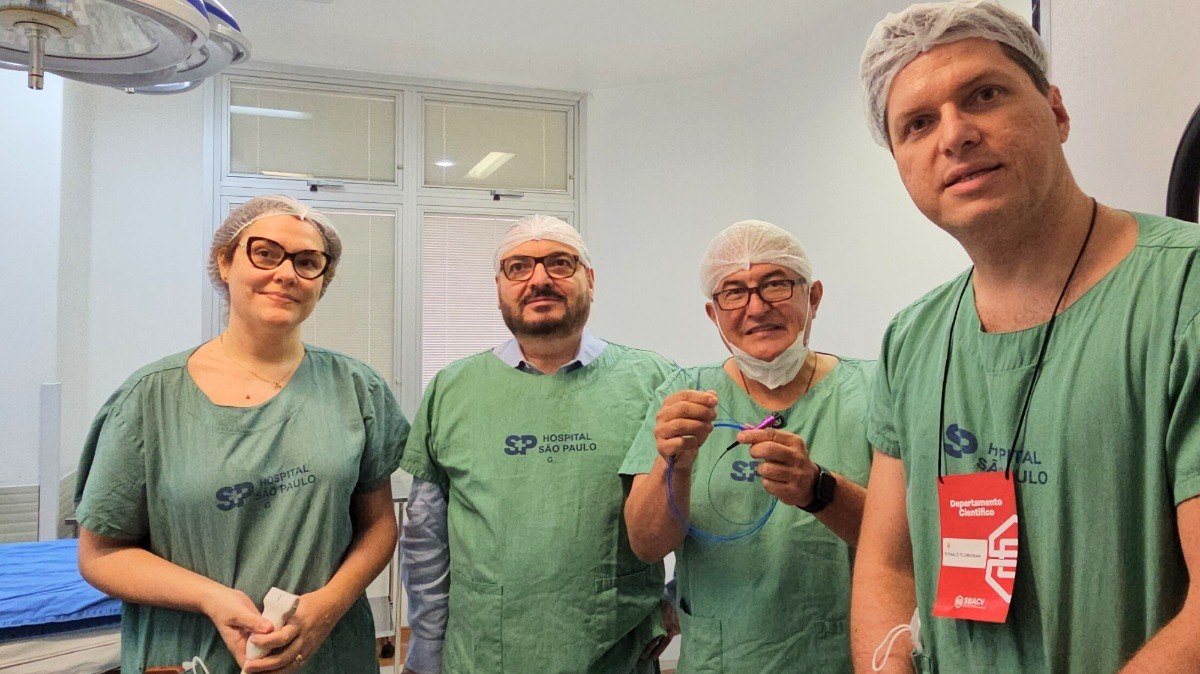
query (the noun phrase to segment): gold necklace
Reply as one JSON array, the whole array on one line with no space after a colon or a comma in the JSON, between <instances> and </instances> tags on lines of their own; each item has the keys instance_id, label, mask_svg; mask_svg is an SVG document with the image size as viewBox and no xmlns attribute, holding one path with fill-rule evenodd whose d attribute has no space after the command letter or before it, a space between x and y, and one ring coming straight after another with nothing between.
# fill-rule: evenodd
<instances>
[{"instance_id":1,"label":"gold necklace","mask_svg":"<svg viewBox=\"0 0 1200 674\"><path fill-rule=\"evenodd\" d=\"M258 374L245 365L234 359L228 351L223 339L223 332L219 337L219 341L226 358L246 371L256 378L260 380L273 385L275 390L278 391L282 389L282 382L290 377L298 368L303 359L303 357L278 381L271 380ZM245 398L250 399L249 394Z\"/></svg>"}]
</instances>

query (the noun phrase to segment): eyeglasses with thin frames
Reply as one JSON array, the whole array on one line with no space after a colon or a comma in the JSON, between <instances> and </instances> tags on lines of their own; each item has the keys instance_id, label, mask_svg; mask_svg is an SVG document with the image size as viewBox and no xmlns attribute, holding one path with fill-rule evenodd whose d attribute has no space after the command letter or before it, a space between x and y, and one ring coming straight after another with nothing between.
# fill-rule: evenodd
<instances>
[{"instance_id":1,"label":"eyeglasses with thin frames","mask_svg":"<svg viewBox=\"0 0 1200 674\"><path fill-rule=\"evenodd\" d=\"M501 261L501 270L506 278L511 281L525 281L532 277L538 264L542 264L546 272L551 278L564 279L573 276L577 271L579 260L577 255L561 252L538 257L519 255L506 258Z\"/></svg>"},{"instance_id":2,"label":"eyeglasses with thin frames","mask_svg":"<svg viewBox=\"0 0 1200 674\"><path fill-rule=\"evenodd\" d=\"M319 250L309 249L288 253L281 244L268 238L252 236L237 245L246 247L248 260L258 269L269 270L278 268L284 261L291 260L296 274L302 278L313 280L325 274L332 262L332 258L329 254Z\"/></svg>"}]
</instances>

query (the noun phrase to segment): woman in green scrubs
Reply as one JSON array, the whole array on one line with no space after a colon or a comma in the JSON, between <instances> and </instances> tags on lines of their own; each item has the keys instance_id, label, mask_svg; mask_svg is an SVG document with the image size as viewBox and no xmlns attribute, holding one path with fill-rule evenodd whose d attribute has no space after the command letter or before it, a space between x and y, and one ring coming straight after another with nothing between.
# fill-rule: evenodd
<instances>
[{"instance_id":1,"label":"woman in green scrubs","mask_svg":"<svg viewBox=\"0 0 1200 674\"><path fill-rule=\"evenodd\" d=\"M214 236L208 267L215 289L229 301L228 328L214 340L150 364L132 375L102 407L90 430L81 459L76 495L80 526L80 570L89 583L125 602L122 620L122 672L135 672L201 657L212 672L292 672L306 665L319 672L377 672L373 622L363 591L389 561L397 539L389 476L398 466L409 426L386 383L371 368L349 357L302 343L299 331L332 280L343 247L326 217L287 197L259 197L234 210ZM299 608L286 624L275 628L258 611L264 596L273 586L300 596ZM248 639L270 652L266 657L244 661Z\"/></svg>"}]
</instances>

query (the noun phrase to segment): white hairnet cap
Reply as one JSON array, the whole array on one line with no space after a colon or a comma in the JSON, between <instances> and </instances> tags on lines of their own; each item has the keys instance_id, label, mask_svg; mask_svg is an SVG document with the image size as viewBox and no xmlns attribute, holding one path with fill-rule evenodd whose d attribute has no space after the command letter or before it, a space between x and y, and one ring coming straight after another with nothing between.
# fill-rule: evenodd
<instances>
[{"instance_id":1,"label":"white hairnet cap","mask_svg":"<svg viewBox=\"0 0 1200 674\"><path fill-rule=\"evenodd\" d=\"M873 137L883 147L890 148L886 116L887 100L894 77L918 55L937 45L972 38L983 38L1007 45L1027 57L1044 75L1048 66L1046 50L1041 38L1027 21L1017 14L989 0L952 0L947 2L914 4L898 14L889 14L877 24L868 40L860 61L860 77L866 96L867 112Z\"/></svg>"},{"instance_id":2,"label":"white hairnet cap","mask_svg":"<svg viewBox=\"0 0 1200 674\"><path fill-rule=\"evenodd\" d=\"M494 255L494 271L499 274L501 261L505 254L517 246L529 241L540 240L551 240L573 247L577 252L581 263L588 268L592 267L589 254L583 239L578 230L560 219L540 214L532 214L517 220L505 234L497 246Z\"/></svg>"},{"instance_id":3,"label":"white hairnet cap","mask_svg":"<svg viewBox=\"0 0 1200 674\"><path fill-rule=\"evenodd\" d=\"M785 230L773 224L757 220L746 220L734 224L719 233L709 244L703 256L700 267L700 282L703 293L707 296L713 295L727 276L740 270L749 269L752 264L768 263L775 264L794 271L805 280L811 280L813 268L804 249L797 238Z\"/></svg>"},{"instance_id":4,"label":"white hairnet cap","mask_svg":"<svg viewBox=\"0 0 1200 674\"><path fill-rule=\"evenodd\" d=\"M276 215L290 215L313 225L321 235L325 245L325 251L333 259L323 277L322 295L332 280L337 263L342 253L342 244L336 229L328 217L291 197L280 195L268 195L254 198L232 211L213 236L207 270L212 284L219 294L228 300L228 287L221 277L218 261L222 251L228 248L248 226L259 220Z\"/></svg>"}]
</instances>

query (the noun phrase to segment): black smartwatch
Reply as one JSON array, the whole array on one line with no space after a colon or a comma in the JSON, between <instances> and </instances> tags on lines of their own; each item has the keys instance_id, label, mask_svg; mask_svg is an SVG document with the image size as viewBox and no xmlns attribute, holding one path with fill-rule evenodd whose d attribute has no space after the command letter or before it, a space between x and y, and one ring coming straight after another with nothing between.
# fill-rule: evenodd
<instances>
[{"instance_id":1,"label":"black smartwatch","mask_svg":"<svg viewBox=\"0 0 1200 674\"><path fill-rule=\"evenodd\" d=\"M801 510L811 513L818 513L830 504L834 498L837 484L835 476L819 465L815 464L818 469L818 475L813 485L813 498L807 506L802 506Z\"/></svg>"}]
</instances>

